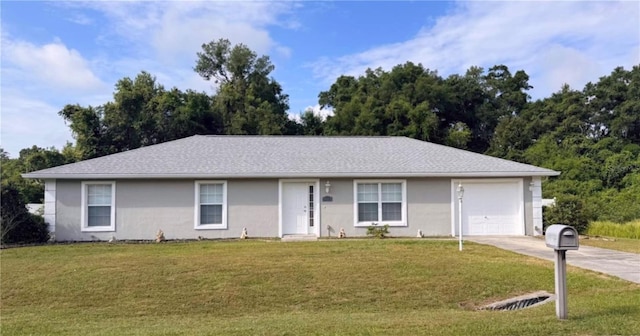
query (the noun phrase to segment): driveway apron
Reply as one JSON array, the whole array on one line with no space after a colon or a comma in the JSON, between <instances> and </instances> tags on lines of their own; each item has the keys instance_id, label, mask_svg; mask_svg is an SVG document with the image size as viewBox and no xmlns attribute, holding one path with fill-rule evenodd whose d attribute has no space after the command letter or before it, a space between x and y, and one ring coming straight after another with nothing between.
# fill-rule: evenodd
<instances>
[{"instance_id":1,"label":"driveway apron","mask_svg":"<svg viewBox=\"0 0 640 336\"><path fill-rule=\"evenodd\" d=\"M622 279L640 284L640 254L631 253L593 247L587 246L580 246L578 250L573 250L567 251L567 263L570 265L606 274L618 277ZM547 247L544 240L532 237L517 237L475 236L466 238L467 240L481 244L491 245L503 249L522 254L552 261L554 260L554 250Z\"/></svg>"}]
</instances>

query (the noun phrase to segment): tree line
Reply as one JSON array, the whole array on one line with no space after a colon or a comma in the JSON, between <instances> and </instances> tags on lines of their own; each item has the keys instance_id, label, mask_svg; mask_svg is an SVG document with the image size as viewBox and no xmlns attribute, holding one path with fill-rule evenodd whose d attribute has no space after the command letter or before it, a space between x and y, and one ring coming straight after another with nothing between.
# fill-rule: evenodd
<instances>
[{"instance_id":1,"label":"tree line","mask_svg":"<svg viewBox=\"0 0 640 336\"><path fill-rule=\"evenodd\" d=\"M42 197L42 182L21 179L22 173L169 141L196 134L269 135L382 135L405 136L562 171L561 176L544 181L544 198L557 197L559 206L550 217L568 221L560 209L578 217L570 221L610 220L620 222L640 217L640 65L628 70L618 67L595 83L588 83L581 91L564 86L549 97L533 101L527 92L532 88L525 70L511 72L506 65L496 65L486 70L480 67L471 67L464 73L442 77L438 72L410 62L398 65L389 70L368 69L360 76L341 76L325 91L319 93L318 102L323 108L332 109L334 114L325 119L310 110L304 111L296 121L288 117L288 96L271 74L275 68L268 56L260 56L243 44L233 45L226 39L203 43L193 70L218 88L211 93L165 88L152 74L142 71L133 78L125 77L116 83L112 101L97 106L65 105L59 113L69 127L75 140L62 149L33 147L21 150L18 158L11 159L2 151L2 185L16 188L25 202L39 202Z\"/></svg>"}]
</instances>

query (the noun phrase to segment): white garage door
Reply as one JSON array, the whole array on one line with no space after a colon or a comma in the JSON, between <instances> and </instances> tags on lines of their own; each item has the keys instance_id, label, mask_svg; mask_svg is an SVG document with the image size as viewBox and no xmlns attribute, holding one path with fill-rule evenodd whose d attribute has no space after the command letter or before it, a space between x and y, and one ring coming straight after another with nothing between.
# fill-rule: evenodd
<instances>
[{"instance_id":1,"label":"white garage door","mask_svg":"<svg viewBox=\"0 0 640 336\"><path fill-rule=\"evenodd\" d=\"M463 235L524 235L524 218L522 210L523 205L522 180L507 180L505 181L477 182L460 181L464 188L462 212L463 224Z\"/></svg>"}]
</instances>

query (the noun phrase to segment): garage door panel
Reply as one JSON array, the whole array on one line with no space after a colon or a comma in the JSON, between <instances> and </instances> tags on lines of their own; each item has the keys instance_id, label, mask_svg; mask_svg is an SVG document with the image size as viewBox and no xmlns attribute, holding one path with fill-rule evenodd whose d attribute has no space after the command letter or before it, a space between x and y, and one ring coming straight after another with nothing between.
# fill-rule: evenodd
<instances>
[{"instance_id":1,"label":"garage door panel","mask_svg":"<svg viewBox=\"0 0 640 336\"><path fill-rule=\"evenodd\" d=\"M485 223L484 216L470 216L468 217L467 218L467 224L466 228L463 228L463 232L469 235L482 235L485 230ZM464 218L464 213L463 216Z\"/></svg>"},{"instance_id":2,"label":"garage door panel","mask_svg":"<svg viewBox=\"0 0 640 336\"><path fill-rule=\"evenodd\" d=\"M523 219L520 211L522 199L520 181L498 182L466 182L462 181L465 191L463 202L463 233L466 235L518 235L523 234Z\"/></svg>"},{"instance_id":3,"label":"garage door panel","mask_svg":"<svg viewBox=\"0 0 640 336\"><path fill-rule=\"evenodd\" d=\"M485 232L480 234L493 235L500 235L502 230L502 223L499 221L493 220L489 220L488 218L485 228Z\"/></svg>"}]
</instances>

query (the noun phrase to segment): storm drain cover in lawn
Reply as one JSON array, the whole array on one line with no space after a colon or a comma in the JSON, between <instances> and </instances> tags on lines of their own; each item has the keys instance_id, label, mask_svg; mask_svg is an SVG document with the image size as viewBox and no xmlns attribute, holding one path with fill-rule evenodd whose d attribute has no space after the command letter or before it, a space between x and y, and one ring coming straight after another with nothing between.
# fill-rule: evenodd
<instances>
[{"instance_id":1,"label":"storm drain cover in lawn","mask_svg":"<svg viewBox=\"0 0 640 336\"><path fill-rule=\"evenodd\" d=\"M533 293L520 296L497 302L481 307L480 310L516 310L533 307L554 301L555 297L554 295L544 291L543 291Z\"/></svg>"}]
</instances>

